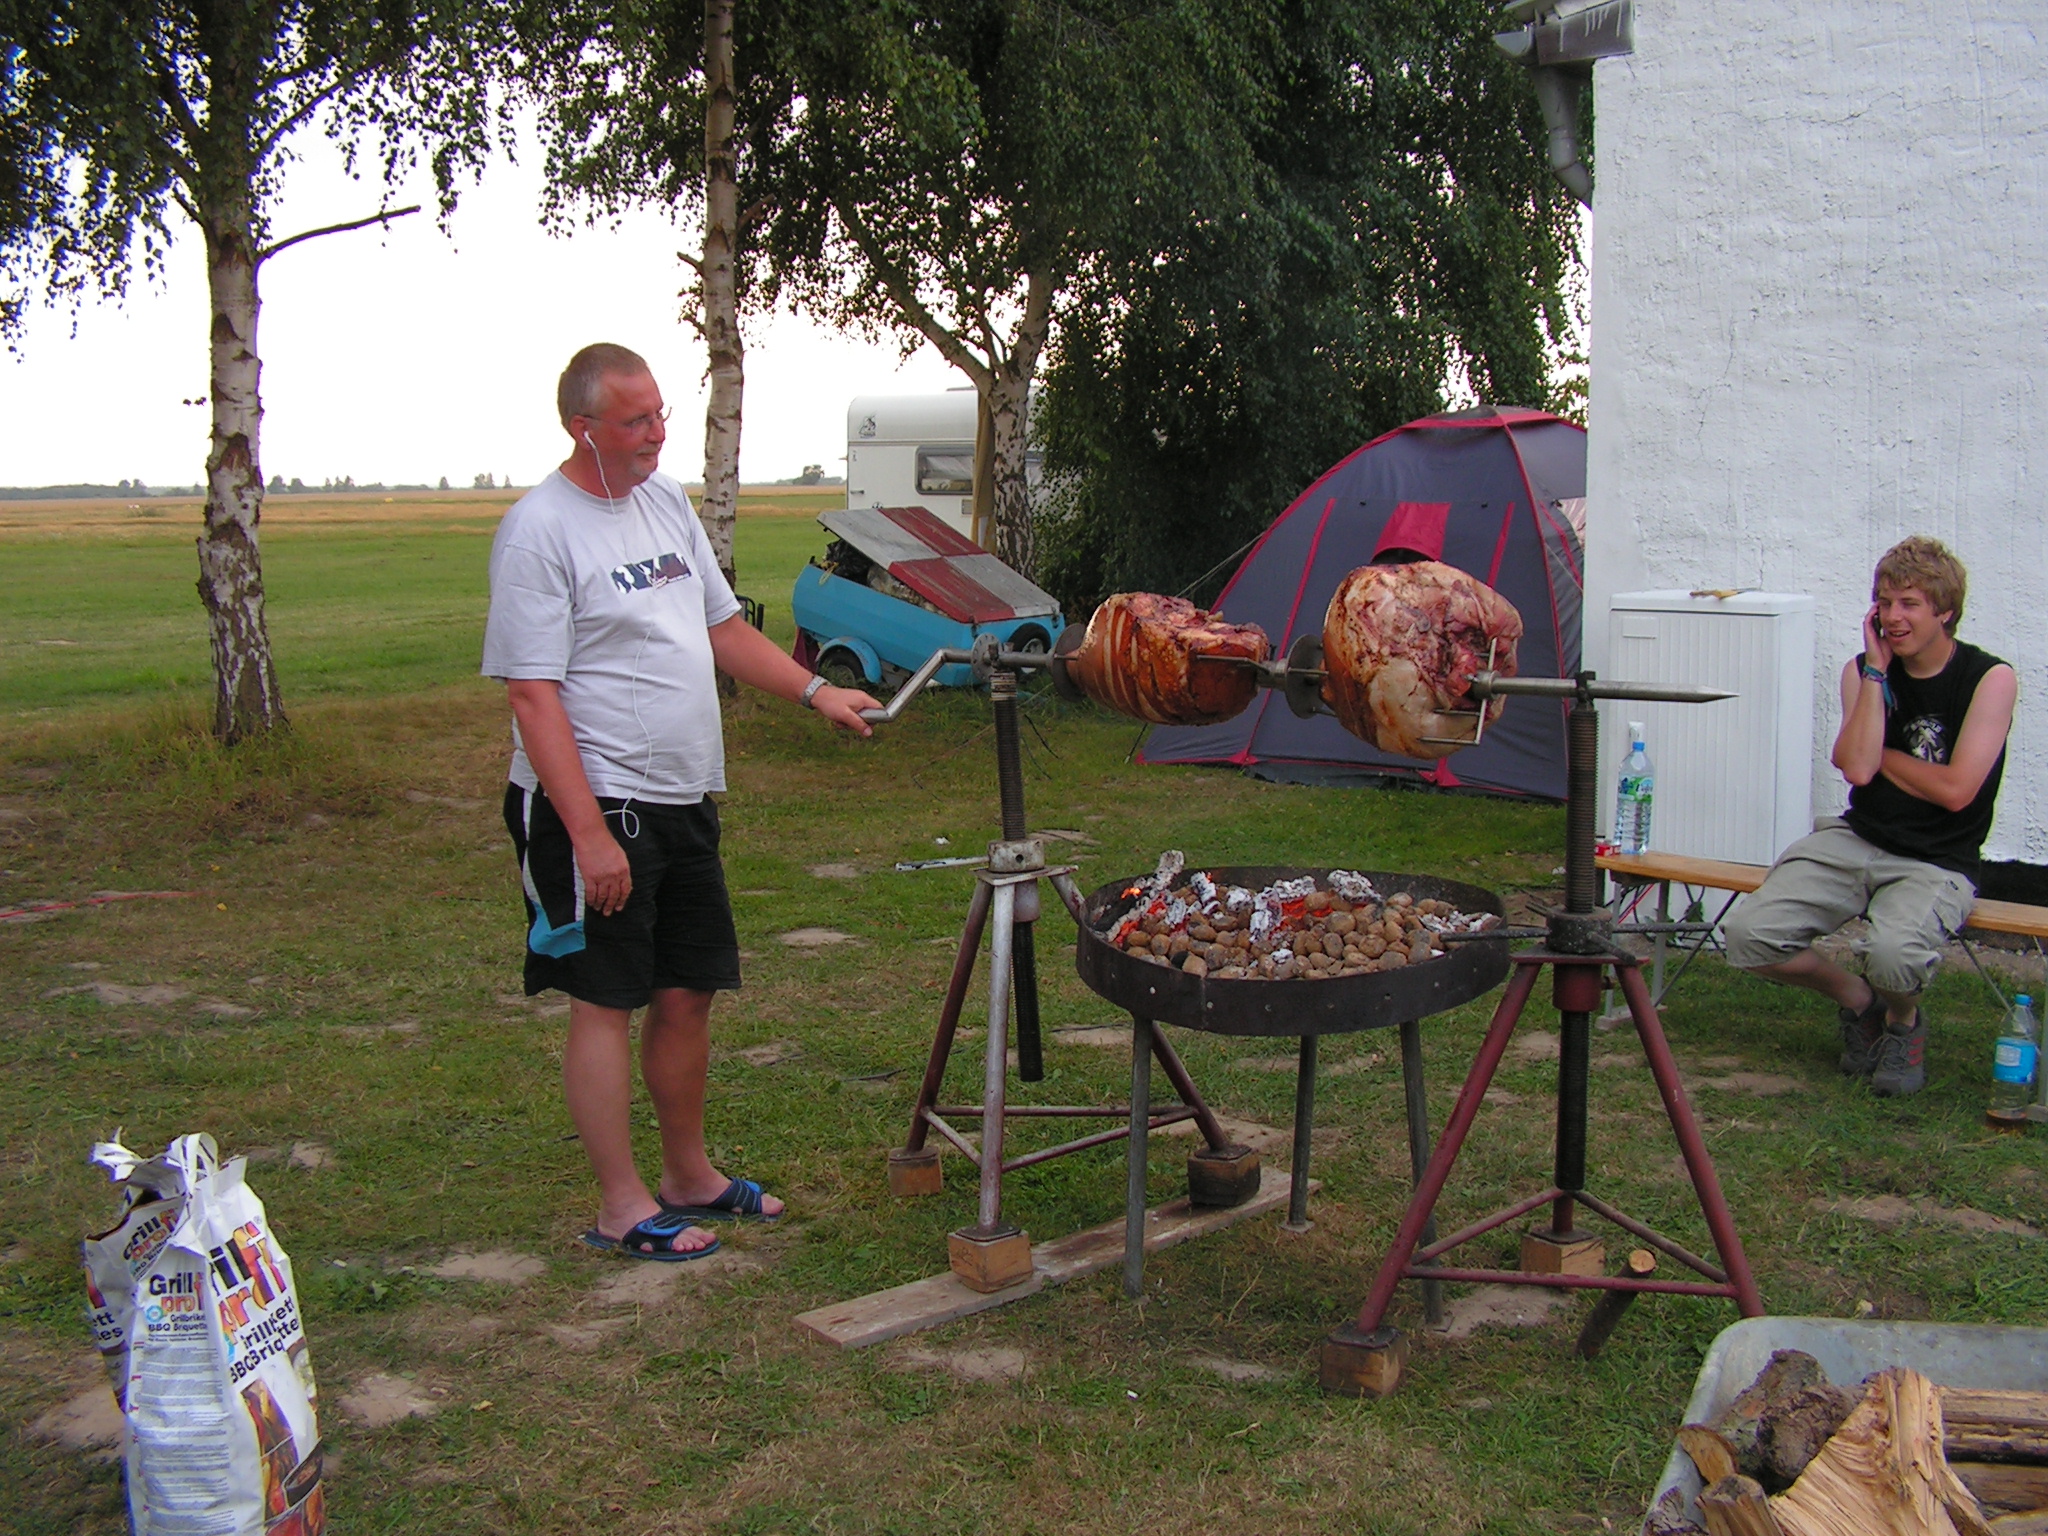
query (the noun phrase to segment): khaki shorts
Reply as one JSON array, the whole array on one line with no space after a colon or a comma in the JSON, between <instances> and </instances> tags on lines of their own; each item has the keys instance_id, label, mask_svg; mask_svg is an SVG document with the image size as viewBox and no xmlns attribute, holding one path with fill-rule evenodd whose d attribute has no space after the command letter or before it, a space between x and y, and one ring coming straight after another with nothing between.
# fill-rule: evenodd
<instances>
[{"instance_id":1,"label":"khaki shorts","mask_svg":"<svg viewBox=\"0 0 2048 1536\"><path fill-rule=\"evenodd\" d=\"M1742 900L1723 927L1729 963L1747 970L1785 961L1856 916L1868 917L1871 933L1857 945L1870 984L1883 991L1907 995L1921 991L1938 966L1944 945L1963 929L1975 899L1975 886L1960 873L1877 849L1839 820L1829 819L1785 851L1758 890Z\"/></svg>"}]
</instances>

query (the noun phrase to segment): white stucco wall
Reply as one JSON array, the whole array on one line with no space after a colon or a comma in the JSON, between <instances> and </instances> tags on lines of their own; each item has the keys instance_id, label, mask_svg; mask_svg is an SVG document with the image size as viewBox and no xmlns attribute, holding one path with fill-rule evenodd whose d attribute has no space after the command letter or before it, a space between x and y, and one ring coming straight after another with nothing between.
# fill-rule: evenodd
<instances>
[{"instance_id":1,"label":"white stucco wall","mask_svg":"<svg viewBox=\"0 0 2048 1536\"><path fill-rule=\"evenodd\" d=\"M1606 664L1608 596L1621 590L1731 586L1810 592L1817 598L1815 814L1838 810L1846 789L1825 759L1841 715L1835 676L1856 649L1874 561L1896 539L1920 531L1949 542L1972 578L1961 634L2013 662L2021 679L2020 707L1989 856L2048 862L2048 298L2048 7L2037 0L1899 4L1878 0L1637 0L1636 55L1597 65L1598 161L1592 253L1586 654L1596 669Z\"/></svg>"}]
</instances>

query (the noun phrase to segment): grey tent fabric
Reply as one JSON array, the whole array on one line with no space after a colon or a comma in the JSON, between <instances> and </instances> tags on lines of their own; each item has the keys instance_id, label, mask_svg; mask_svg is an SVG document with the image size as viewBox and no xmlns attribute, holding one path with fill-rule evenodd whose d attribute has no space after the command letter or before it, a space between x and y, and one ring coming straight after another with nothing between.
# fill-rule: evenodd
<instances>
[{"instance_id":1,"label":"grey tent fabric","mask_svg":"<svg viewBox=\"0 0 2048 1536\"><path fill-rule=\"evenodd\" d=\"M1238 569L1214 606L1229 622L1261 624L1282 656L1300 634L1319 634L1327 605L1342 577L1390 547L1415 548L1440 536L1442 550L1416 550L1484 579L1517 608L1525 625L1517 667L1526 676L1571 676L1579 667L1583 553L1573 523L1585 496L1586 437L1578 425L1544 412L1484 406L1408 423L1361 447L1318 479L1279 517ZM1566 771L1563 704L1531 699L1513 699L1479 745L1434 764L1385 754L1348 734L1329 716L1299 720L1270 689L1236 719L1209 727L1156 727L1140 750L1143 763L1234 764L1267 778L1318 783L1389 777L1498 793L1564 799Z\"/></svg>"}]
</instances>

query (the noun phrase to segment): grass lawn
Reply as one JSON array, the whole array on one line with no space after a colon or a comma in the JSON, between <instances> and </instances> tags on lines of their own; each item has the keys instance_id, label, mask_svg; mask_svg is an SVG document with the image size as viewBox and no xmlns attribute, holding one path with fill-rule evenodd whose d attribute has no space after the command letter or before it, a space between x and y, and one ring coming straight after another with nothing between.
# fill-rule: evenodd
<instances>
[{"instance_id":1,"label":"grass lawn","mask_svg":"<svg viewBox=\"0 0 2048 1536\"><path fill-rule=\"evenodd\" d=\"M191 591L190 510L145 519L123 506L0 509L0 906L113 889L192 892L0 927L0 1329L0 1495L22 1534L124 1530L119 1471L26 1430L98 1377L81 1319L76 1240L114 1210L87 1148L119 1126L138 1149L195 1129L242 1153L297 1268L321 1392L335 1529L356 1532L1083 1532L1177 1526L1224 1532L1516 1533L1629 1528L1657 1475L1701 1357L1731 1306L1646 1297L1596 1363L1569 1354L1585 1301L1567 1301L1535 1327L1431 1335L1408 1293L1394 1315L1416 1341L1409 1386L1381 1404L1321 1397L1313 1385L1314 1345L1358 1306L1407 1193L1398 1057L1385 1034L1326 1039L1313 1231L1294 1237L1261 1220L1153 1258L1140 1305L1107 1273L894 1345L844 1354L798 1336L796 1312L941 1270L945 1232L973 1219L966 1164L950 1158L942 1198L902 1204L885 1195L884 1152L900 1140L971 880L960 871L894 874L894 859L973 850L995 832L986 705L936 694L870 744L834 739L787 705L747 698L728 713L727 849L748 985L718 1006L711 1127L717 1157L790 1200L787 1221L728 1234L726 1255L694 1266L635 1266L578 1248L594 1199L558 1093L563 1003L518 995L518 905L498 807L507 730L500 692L474 676L488 535L503 498L278 500L265 524L272 627L295 731L280 743L223 755L205 739L205 635ZM1974 975L1938 979L1929 1089L1885 1104L1836 1076L1828 1011L1703 961L1668 1008L1669 1027L1768 1304L1782 1313L2036 1323L2048 1298L2048 1190L2039 1143L1985 1133L1979 1120L1996 1010ZM1229 774L1131 767L1132 724L1038 696L1026 735L1034 825L1072 829L1085 887L1145 868L1169 845L1194 860L1415 868L1523 891L1551 885L1563 828L1556 808L1466 798L1272 787ZM1601 1192L1696 1249L1708 1243L1635 1045L1612 1034L1596 1039L1591 1162ZM1443 1207L1458 1222L1548 1181L1553 1066L1536 1051L1511 1056ZM1065 964L1064 915L1042 923L1049 1102L1119 1097L1128 1056L1067 1031L1115 1022ZM1013 1175L1006 1212L1040 1239L1111 1219L1122 1209L1122 1159L1112 1148ZM1221 1112L1284 1127L1291 1112L1291 1052L1272 1043L1179 1036L1192 1071ZM781 493L740 519L740 581L787 636L787 583L823 537L809 519L830 497ZM1484 1025L1486 1002L1425 1024L1432 1102L1440 1123ZM433 1411L371 1429L341 1409L377 1377ZM452 1253L500 1251L540 1261L522 1283L435 1275ZM1178 1192L1185 1142L1154 1139L1153 1198ZM779 936L810 925L843 931L850 942L800 950ZM1512 1237L1468 1251L1478 1263L1511 1258ZM953 1082L970 1093L979 1062L966 1051Z\"/></svg>"}]
</instances>

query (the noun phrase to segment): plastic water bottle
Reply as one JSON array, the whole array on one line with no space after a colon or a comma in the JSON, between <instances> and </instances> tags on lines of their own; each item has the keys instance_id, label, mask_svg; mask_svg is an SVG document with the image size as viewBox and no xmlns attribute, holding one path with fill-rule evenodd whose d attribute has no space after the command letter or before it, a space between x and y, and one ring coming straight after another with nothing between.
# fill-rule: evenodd
<instances>
[{"instance_id":1,"label":"plastic water bottle","mask_svg":"<svg viewBox=\"0 0 2048 1536\"><path fill-rule=\"evenodd\" d=\"M2039 1030L2031 1006L2030 994L2016 995L1995 1046L1993 1082L1987 1117L1993 1124L2003 1126L2023 1125L2027 1121L2038 1060Z\"/></svg>"},{"instance_id":2,"label":"plastic water bottle","mask_svg":"<svg viewBox=\"0 0 2048 1536\"><path fill-rule=\"evenodd\" d=\"M1614 839L1620 853L1632 854L1646 852L1650 838L1654 779L1654 769L1646 750L1644 726L1639 722L1629 722L1630 750L1621 767L1618 786Z\"/></svg>"}]
</instances>

